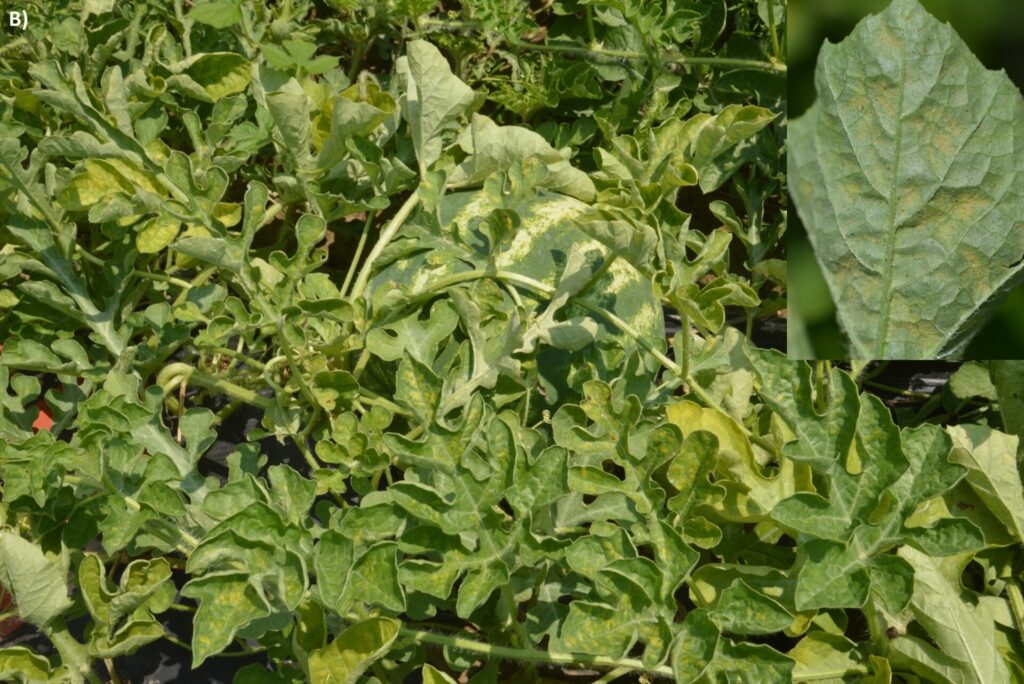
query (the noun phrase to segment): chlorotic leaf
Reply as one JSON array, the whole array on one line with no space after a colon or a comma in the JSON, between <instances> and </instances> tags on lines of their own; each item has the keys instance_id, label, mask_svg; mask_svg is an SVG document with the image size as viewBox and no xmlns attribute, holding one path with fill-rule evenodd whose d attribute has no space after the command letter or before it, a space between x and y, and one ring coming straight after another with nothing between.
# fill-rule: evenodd
<instances>
[{"instance_id":1,"label":"chlorotic leaf","mask_svg":"<svg viewBox=\"0 0 1024 684\"><path fill-rule=\"evenodd\" d=\"M24 647L9 647L0 649L0 676L6 681L50 681L50 665L47 659Z\"/></svg>"},{"instance_id":2,"label":"chlorotic leaf","mask_svg":"<svg viewBox=\"0 0 1024 684\"><path fill-rule=\"evenodd\" d=\"M796 661L793 677L808 681L820 680L825 681L834 680L836 672L865 675L869 673L862 654L856 649L856 644L842 635L819 631L809 633L787 654Z\"/></svg>"},{"instance_id":3,"label":"chlorotic leaf","mask_svg":"<svg viewBox=\"0 0 1024 684\"><path fill-rule=\"evenodd\" d=\"M455 684L455 680L448 675L429 664L425 664L421 672L422 679L425 684Z\"/></svg>"},{"instance_id":4,"label":"chlorotic leaf","mask_svg":"<svg viewBox=\"0 0 1024 684\"><path fill-rule=\"evenodd\" d=\"M1024 99L1004 72L987 71L953 30L928 14L917 0L895 0L884 12L864 19L842 43L823 45L816 70L817 102L792 124L789 170L796 204L837 307L837 316L848 337L850 358L956 358L992 308L1024 275L1024 157L1006 144L1024 133Z\"/></svg>"},{"instance_id":5,"label":"chlorotic leaf","mask_svg":"<svg viewBox=\"0 0 1024 684\"><path fill-rule=\"evenodd\" d=\"M358 681L363 672L388 651L398 636L400 624L396 619L381 617L374 617L351 626L341 632L337 639L324 648L315 650L309 655L309 674L312 681L328 684L353 684Z\"/></svg>"},{"instance_id":6,"label":"chlorotic leaf","mask_svg":"<svg viewBox=\"0 0 1024 684\"><path fill-rule=\"evenodd\" d=\"M169 67L172 73L186 76L193 83L199 86L209 101L213 102L223 97L242 92L247 88L251 79L250 64L243 55L227 52L214 52L194 55Z\"/></svg>"}]
</instances>

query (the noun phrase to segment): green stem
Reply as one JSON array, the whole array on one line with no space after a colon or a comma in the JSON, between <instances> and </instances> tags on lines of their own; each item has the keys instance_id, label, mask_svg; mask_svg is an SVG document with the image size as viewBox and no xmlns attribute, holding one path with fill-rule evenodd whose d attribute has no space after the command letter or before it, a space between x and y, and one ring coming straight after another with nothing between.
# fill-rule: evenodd
<instances>
[{"instance_id":1,"label":"green stem","mask_svg":"<svg viewBox=\"0 0 1024 684\"><path fill-rule=\"evenodd\" d=\"M418 191L414 191L405 202L384 229L370 252L357 277L350 296L350 300L354 300L362 295L372 272L373 264L397 233L419 202L419 196Z\"/></svg>"},{"instance_id":2,"label":"green stem","mask_svg":"<svg viewBox=\"0 0 1024 684\"><path fill-rule=\"evenodd\" d=\"M1017 624L1017 630L1023 640L1024 638L1024 598L1017 580L1010 578L1006 583L1006 591L1009 601L1011 609Z\"/></svg>"},{"instance_id":3,"label":"green stem","mask_svg":"<svg viewBox=\"0 0 1024 684\"><path fill-rule=\"evenodd\" d=\"M197 548L200 543L198 539L187 532L168 519L162 518L154 518L153 520L167 524L175 535L183 542L186 548L178 548L186 555L188 555ZM112 494L119 495L128 507L137 512L141 511L141 505L135 498L120 493L114 485L108 481L103 482Z\"/></svg>"},{"instance_id":4,"label":"green stem","mask_svg":"<svg viewBox=\"0 0 1024 684\"><path fill-rule=\"evenodd\" d=\"M156 281L168 283L187 290L193 287L192 283L181 279L157 273L153 273L139 270L133 270L132 274L136 276Z\"/></svg>"},{"instance_id":5,"label":"green stem","mask_svg":"<svg viewBox=\"0 0 1024 684\"><path fill-rule=\"evenodd\" d=\"M359 73L360 68L368 47L368 43L371 39L368 35L365 40L360 40L354 52L352 61L346 75L350 82L354 82Z\"/></svg>"},{"instance_id":6,"label":"green stem","mask_svg":"<svg viewBox=\"0 0 1024 684\"><path fill-rule=\"evenodd\" d=\"M377 394L366 388L361 387L359 390L360 394L360 399L363 403L371 405L377 405L387 409L396 415L411 416L410 412L393 402Z\"/></svg>"},{"instance_id":7,"label":"green stem","mask_svg":"<svg viewBox=\"0 0 1024 684\"><path fill-rule=\"evenodd\" d=\"M302 369L299 365L293 352L291 345L286 340L282 348L287 357L292 377L295 378L301 393L311 407L318 406L317 401L305 379ZM283 332L283 320L279 318L277 326L278 334L282 340L285 340Z\"/></svg>"},{"instance_id":8,"label":"green stem","mask_svg":"<svg viewBox=\"0 0 1024 684\"><path fill-rule=\"evenodd\" d=\"M870 598L863 611L868 624L870 635L870 640L874 647L875 652L883 656L887 655L889 648L889 641L885 626L879 618L879 613L873 602Z\"/></svg>"},{"instance_id":9,"label":"green stem","mask_svg":"<svg viewBox=\"0 0 1024 684\"><path fill-rule=\"evenodd\" d=\"M820 361L815 361L815 408L819 414L823 414L825 409L824 369L824 362Z\"/></svg>"},{"instance_id":10,"label":"green stem","mask_svg":"<svg viewBox=\"0 0 1024 684\"><path fill-rule=\"evenodd\" d=\"M610 671L600 678L591 684L610 684L617 679L630 673L630 669L625 667L621 667Z\"/></svg>"},{"instance_id":11,"label":"green stem","mask_svg":"<svg viewBox=\"0 0 1024 684\"><path fill-rule=\"evenodd\" d=\"M186 605L177 603L172 603L169 607L169 609L181 612L195 613L197 608L190 606Z\"/></svg>"},{"instance_id":12,"label":"green stem","mask_svg":"<svg viewBox=\"0 0 1024 684\"><path fill-rule=\"evenodd\" d=\"M21 46L27 44L28 40L24 37L19 37L5 43L4 45L0 46L0 56L8 51Z\"/></svg>"},{"instance_id":13,"label":"green stem","mask_svg":"<svg viewBox=\"0 0 1024 684\"><path fill-rule=\"evenodd\" d=\"M182 381L186 381L205 389L218 392L265 410L270 408L271 400L257 393L230 382L205 373L185 363L178 362L166 365L157 377L156 384L163 388L165 395Z\"/></svg>"},{"instance_id":14,"label":"green stem","mask_svg":"<svg viewBox=\"0 0 1024 684\"><path fill-rule=\"evenodd\" d=\"M318 405L314 405L314 410L312 415L306 426L301 432L297 434L289 432L293 442L300 452L309 467L314 471L322 468L323 464L319 462L307 446L309 436L314 428L319 417L321 409ZM343 499L336 494L332 493L332 497L340 506L345 507L345 503Z\"/></svg>"},{"instance_id":15,"label":"green stem","mask_svg":"<svg viewBox=\"0 0 1024 684\"><path fill-rule=\"evenodd\" d=\"M214 346L210 348L213 352L226 355L232 358L256 369L262 371L266 368L265 364L243 353L239 350L231 349L230 347L218 346Z\"/></svg>"},{"instance_id":16,"label":"green stem","mask_svg":"<svg viewBox=\"0 0 1024 684\"><path fill-rule=\"evenodd\" d=\"M72 682L80 682L85 680L93 684L101 684L101 680L91 669L87 650L85 646L77 641L67 630L63 619L59 619L50 627L43 631L50 640L59 654L63 664L67 665Z\"/></svg>"},{"instance_id":17,"label":"green stem","mask_svg":"<svg viewBox=\"0 0 1024 684\"><path fill-rule=\"evenodd\" d=\"M632 671L645 671L668 677L673 675L671 667L665 666L648 668L638 659L616 659L612 657L539 651L530 649L516 648L489 644L462 637L455 637L415 630L402 627L399 631L401 635L411 639L415 644L427 643L479 654L486 657L497 658L505 658L527 663L542 664L581 665L602 668L626 668Z\"/></svg>"},{"instance_id":18,"label":"green stem","mask_svg":"<svg viewBox=\"0 0 1024 684\"><path fill-rule=\"evenodd\" d=\"M890 393L910 398L919 399L927 399L932 398L930 394L903 389L872 380L864 380L863 384L874 388L883 390Z\"/></svg>"},{"instance_id":19,"label":"green stem","mask_svg":"<svg viewBox=\"0 0 1024 684\"><path fill-rule=\"evenodd\" d=\"M350 285L356 271L366 243L369 231L376 216L376 211L370 211L365 222L355 251L353 255L340 291L341 296L344 297L348 291Z\"/></svg>"},{"instance_id":20,"label":"green stem","mask_svg":"<svg viewBox=\"0 0 1024 684\"><path fill-rule=\"evenodd\" d=\"M690 66L717 66L750 68L784 72L788 71L786 65L763 61L734 58L710 57L698 57L678 54L670 52L662 56L662 62ZM511 44L519 48L552 53L586 55L616 59L639 60L648 61L648 55L642 52L611 49L590 49L578 46L555 44L537 44L517 40Z\"/></svg>"},{"instance_id":21,"label":"green stem","mask_svg":"<svg viewBox=\"0 0 1024 684\"><path fill-rule=\"evenodd\" d=\"M509 619L515 631L515 639L518 646L525 649L530 643L525 627L517 618L518 610L518 604L512 591L510 585L506 583L501 585L501 591L502 599L509 614Z\"/></svg>"},{"instance_id":22,"label":"green stem","mask_svg":"<svg viewBox=\"0 0 1024 684\"><path fill-rule=\"evenodd\" d=\"M182 42L186 58L191 57L192 53L190 38L190 32L192 23L192 19L187 19L184 13L182 0L174 0L174 9L176 18L182 28Z\"/></svg>"},{"instance_id":23,"label":"green stem","mask_svg":"<svg viewBox=\"0 0 1024 684\"><path fill-rule=\"evenodd\" d=\"M101 267L105 265L105 262L101 259L92 254L80 244L76 243L75 248L85 260L93 264Z\"/></svg>"},{"instance_id":24,"label":"green stem","mask_svg":"<svg viewBox=\"0 0 1024 684\"><path fill-rule=\"evenodd\" d=\"M690 324L688 315L684 313L680 313L681 330L682 338L682 348L681 371L680 375L684 378L689 377L689 372L691 357L691 349L692 343L691 339Z\"/></svg>"},{"instance_id":25,"label":"green stem","mask_svg":"<svg viewBox=\"0 0 1024 684\"><path fill-rule=\"evenodd\" d=\"M179 639L174 635L166 630L162 638L165 640L186 651L191 651L191 645Z\"/></svg>"},{"instance_id":26,"label":"green stem","mask_svg":"<svg viewBox=\"0 0 1024 684\"><path fill-rule=\"evenodd\" d=\"M774 0L768 0L767 5L769 32L774 55L776 60L780 62L784 62L781 52L780 46L776 32L775 26L774 7Z\"/></svg>"}]
</instances>

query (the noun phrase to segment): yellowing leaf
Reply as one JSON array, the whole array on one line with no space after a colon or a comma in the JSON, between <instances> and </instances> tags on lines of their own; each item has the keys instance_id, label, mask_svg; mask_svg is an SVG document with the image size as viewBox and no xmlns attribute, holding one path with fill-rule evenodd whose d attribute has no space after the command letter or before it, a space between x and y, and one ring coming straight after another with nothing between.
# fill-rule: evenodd
<instances>
[{"instance_id":1,"label":"yellowing leaf","mask_svg":"<svg viewBox=\"0 0 1024 684\"><path fill-rule=\"evenodd\" d=\"M150 254L159 252L168 246L178 234L181 224L177 219L166 215L162 215L147 221L136 238L137 249L143 254Z\"/></svg>"},{"instance_id":2,"label":"yellowing leaf","mask_svg":"<svg viewBox=\"0 0 1024 684\"><path fill-rule=\"evenodd\" d=\"M104 160L89 159L84 162L83 171L75 175L60 194L60 203L64 208L74 211L84 211L96 204L107 201L116 194L134 195L137 189L152 193L163 194L156 181L152 176L123 161L114 159Z\"/></svg>"},{"instance_id":3,"label":"yellowing leaf","mask_svg":"<svg viewBox=\"0 0 1024 684\"><path fill-rule=\"evenodd\" d=\"M668 407L667 412L668 421L679 427L685 437L698 430L706 430L717 437L719 445L719 460L715 471L717 477L716 484L723 486L727 492L724 502L716 502L715 507L719 514L731 520L751 522L763 519L779 501L795 492L792 463L786 460L782 463L779 474L773 478L766 477L756 458L749 439L737 422L726 414L709 408L703 408L690 401L683 401Z\"/></svg>"},{"instance_id":4,"label":"yellowing leaf","mask_svg":"<svg viewBox=\"0 0 1024 684\"><path fill-rule=\"evenodd\" d=\"M201 53L170 66L170 71L177 75L187 77L187 87L191 87L189 93L195 95L204 94L212 102L224 97L245 91L251 79L250 62L242 55L228 52ZM202 94L194 91L195 85L202 89Z\"/></svg>"},{"instance_id":5,"label":"yellowing leaf","mask_svg":"<svg viewBox=\"0 0 1024 684\"><path fill-rule=\"evenodd\" d=\"M926 631L937 647L915 635L900 636L890 642L894 657L905 661L914 672L919 672L930 681L952 681L975 684L1013 681L1006 662L997 648L997 625L979 603L978 596L965 591L959 581L961 566L951 559L944 562L904 545L898 553L914 567L914 589L910 607L918 624ZM955 577L951 577L951 570L957 570Z\"/></svg>"},{"instance_id":6,"label":"yellowing leaf","mask_svg":"<svg viewBox=\"0 0 1024 684\"><path fill-rule=\"evenodd\" d=\"M746 160L745 151L752 150L752 143L748 140L772 122L777 115L770 110L754 106L729 105L716 115L700 114L682 122L674 136L674 144L679 156L696 168L701 189L706 193L719 188Z\"/></svg>"},{"instance_id":7,"label":"yellowing leaf","mask_svg":"<svg viewBox=\"0 0 1024 684\"><path fill-rule=\"evenodd\" d=\"M231 228L241 222L242 214L241 206L237 203L231 203L219 202L213 205L212 214L213 218L217 219L225 227Z\"/></svg>"},{"instance_id":8,"label":"yellowing leaf","mask_svg":"<svg viewBox=\"0 0 1024 684\"><path fill-rule=\"evenodd\" d=\"M388 652L398 635L400 624L396 619L382 617L374 617L347 628L328 646L311 652L309 658L309 673L312 681L327 684L355 684L370 665Z\"/></svg>"}]
</instances>

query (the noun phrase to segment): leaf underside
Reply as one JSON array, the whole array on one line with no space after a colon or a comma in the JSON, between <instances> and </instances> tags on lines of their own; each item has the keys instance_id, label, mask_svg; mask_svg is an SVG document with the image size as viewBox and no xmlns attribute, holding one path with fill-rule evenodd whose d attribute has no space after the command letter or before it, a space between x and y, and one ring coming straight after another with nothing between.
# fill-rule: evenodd
<instances>
[{"instance_id":1,"label":"leaf underside","mask_svg":"<svg viewBox=\"0 0 1024 684\"><path fill-rule=\"evenodd\" d=\"M848 338L850 358L957 358L999 300L1024 277L1024 99L1005 73L986 70L952 28L929 15L916 0L895 0L885 11L864 19L842 43L823 45L816 69L817 102L793 123L789 169L795 201L837 308L837 316Z\"/></svg>"}]
</instances>

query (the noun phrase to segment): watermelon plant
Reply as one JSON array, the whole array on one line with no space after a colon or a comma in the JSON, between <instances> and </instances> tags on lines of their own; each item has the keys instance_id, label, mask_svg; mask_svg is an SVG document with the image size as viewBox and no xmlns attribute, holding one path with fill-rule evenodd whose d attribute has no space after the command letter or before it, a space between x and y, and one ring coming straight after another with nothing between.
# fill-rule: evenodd
<instances>
[{"instance_id":1,"label":"watermelon plant","mask_svg":"<svg viewBox=\"0 0 1024 684\"><path fill-rule=\"evenodd\" d=\"M876 367L796 363L774 348L785 321L785 5L784 1L496 3L200 0L172 2L29 3L26 34L0 48L0 438L0 583L11 599L2 616L22 621L0 646L0 677L17 681L450 682L629 681L1011 681L1022 673L1020 572L1024 509L1017 452L1024 419L1016 364L963 366L935 395L883 387ZM37 424L41 402L53 424Z\"/></svg>"}]
</instances>

